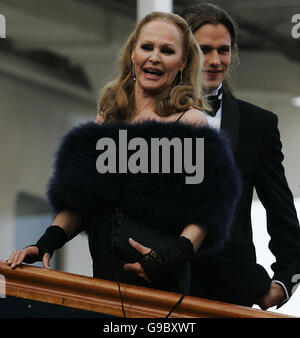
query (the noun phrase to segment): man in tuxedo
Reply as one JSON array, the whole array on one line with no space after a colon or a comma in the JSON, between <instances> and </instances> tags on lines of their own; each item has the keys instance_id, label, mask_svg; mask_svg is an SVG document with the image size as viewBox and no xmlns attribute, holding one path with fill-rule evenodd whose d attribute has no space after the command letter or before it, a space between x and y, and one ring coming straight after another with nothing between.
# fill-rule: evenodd
<instances>
[{"instance_id":1,"label":"man in tuxedo","mask_svg":"<svg viewBox=\"0 0 300 338\"><path fill-rule=\"evenodd\" d=\"M229 241L226 245L217 255L205 257L192 263L192 288L191 295L206 298L218 300L246 306L258 305L265 310L272 306L284 304L290 297L295 285L293 276L300 273L300 230L292 194L288 186L282 164L283 157L280 137L277 125L278 120L276 115L252 104L239 100L232 95L226 78L232 66L237 62L237 26L233 19L221 8L212 4L194 4L184 9L181 14L189 24L204 54L204 86L213 110L208 117L209 124L213 127L222 129L228 135L237 164L240 170L243 181L242 195L237 207L235 220L232 225L231 236ZM267 219L267 230L271 237L269 247L276 259L272 267L274 275L271 279L263 267L256 263L255 249L252 238L251 209L254 187L266 211Z\"/></svg>"}]
</instances>

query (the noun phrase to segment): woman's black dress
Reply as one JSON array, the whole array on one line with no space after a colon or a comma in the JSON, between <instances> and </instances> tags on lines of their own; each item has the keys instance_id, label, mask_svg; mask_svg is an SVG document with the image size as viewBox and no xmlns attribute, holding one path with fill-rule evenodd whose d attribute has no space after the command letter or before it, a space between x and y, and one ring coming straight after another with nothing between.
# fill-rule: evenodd
<instances>
[{"instance_id":1,"label":"woman's black dress","mask_svg":"<svg viewBox=\"0 0 300 338\"><path fill-rule=\"evenodd\" d=\"M70 210L80 214L84 220L84 229L88 236L90 251L93 261L93 277L178 292L188 292L190 283L190 269L189 262L176 268L166 269L159 280L151 284L123 269L123 264L137 261L141 256L128 243L129 236L144 245L159 250L169 248L185 227L189 224L196 224L206 228L207 236L196 254L195 259L209 255L221 249L228 238L236 204L239 198L241 181L226 137L223 133L209 128L181 123L148 121L138 123L112 122L99 125L91 122L74 128L64 136L56 156L54 172L49 182L48 193L49 200L55 211ZM97 161L107 148L99 151L98 141L106 138L114 141L117 165L119 169L119 152L126 150L128 159L137 152L129 149L129 144L132 139L142 138L151 150L151 140L155 138L171 140L178 138L184 145L185 139L204 139L204 151L203 158L204 178L200 184L186 184L186 177L191 174L183 170L179 173L172 171L175 165L171 163L171 171L167 174L161 170L157 173L150 172L128 173L118 171L99 174ZM127 133L127 145L120 144L120 130ZM195 145L191 150L193 161L196 157L198 149ZM150 164L151 158L151 151L147 155Z\"/></svg>"}]
</instances>

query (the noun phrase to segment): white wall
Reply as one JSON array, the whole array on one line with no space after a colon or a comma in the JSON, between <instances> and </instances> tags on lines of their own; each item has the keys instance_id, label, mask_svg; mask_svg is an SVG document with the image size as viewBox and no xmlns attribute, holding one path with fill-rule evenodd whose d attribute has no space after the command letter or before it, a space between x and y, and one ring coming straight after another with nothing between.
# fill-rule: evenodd
<instances>
[{"instance_id":1,"label":"white wall","mask_svg":"<svg viewBox=\"0 0 300 338\"><path fill-rule=\"evenodd\" d=\"M19 191L24 191L45 198L46 185L52 171L52 165L55 151L58 145L60 138L74 123L74 117L77 122L80 116L83 120L95 118L95 105L84 103L71 97L23 81L0 74L0 115L1 119L0 128L0 226L1 233L0 238L0 259L6 259L14 248L15 206L15 199Z\"/></svg>"}]
</instances>

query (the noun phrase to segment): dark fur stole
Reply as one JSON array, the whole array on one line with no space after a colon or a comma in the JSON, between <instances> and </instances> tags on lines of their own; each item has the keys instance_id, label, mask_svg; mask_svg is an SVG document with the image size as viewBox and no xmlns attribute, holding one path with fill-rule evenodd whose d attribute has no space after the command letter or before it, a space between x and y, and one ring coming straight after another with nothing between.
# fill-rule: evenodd
<instances>
[{"instance_id":1,"label":"dark fur stole","mask_svg":"<svg viewBox=\"0 0 300 338\"><path fill-rule=\"evenodd\" d=\"M57 153L53 175L49 182L48 197L56 212L66 208L85 215L99 215L108 209L118 207L122 209L129 215L167 234L178 236L187 224L196 224L206 227L208 234L199 251L200 255L211 253L222 247L229 236L230 228L234 215L235 207L240 195L241 183L239 172L235 164L228 140L223 133L207 127L201 127L183 123L146 121L138 123L130 124L123 122L112 122L99 125L91 122L74 128L64 136ZM102 151L96 149L96 143L101 138L107 137L114 140L117 147L120 129L127 131L128 143L132 138L140 137L146 140L149 145L151 138L166 138L171 139L177 137L184 143L184 138L204 138L204 180L199 184L186 184L187 173L136 173L110 173L100 174L96 168L96 161ZM195 146L192 154L195 156ZM128 150L128 158L131 156ZM88 232L88 226L84 229Z\"/></svg>"}]
</instances>

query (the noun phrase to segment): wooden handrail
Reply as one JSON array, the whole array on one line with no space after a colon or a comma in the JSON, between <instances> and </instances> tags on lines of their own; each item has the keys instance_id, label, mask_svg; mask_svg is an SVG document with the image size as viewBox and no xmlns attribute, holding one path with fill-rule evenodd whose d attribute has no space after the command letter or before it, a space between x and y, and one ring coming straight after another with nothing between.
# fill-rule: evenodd
<instances>
[{"instance_id":1,"label":"wooden handrail","mask_svg":"<svg viewBox=\"0 0 300 338\"><path fill-rule=\"evenodd\" d=\"M119 317L123 316L117 282L110 281L58 271L45 269L22 264L21 266L15 269L11 269L6 262L0 260L0 273L5 277L5 283L6 295L21 298L27 299L105 314ZM179 294L146 288L125 284L120 284L127 318L162 318L166 316L170 310L180 297ZM181 303L172 314L169 318L242 318L277 318L292 317L286 315L265 311L209 300L186 296Z\"/></svg>"}]
</instances>

